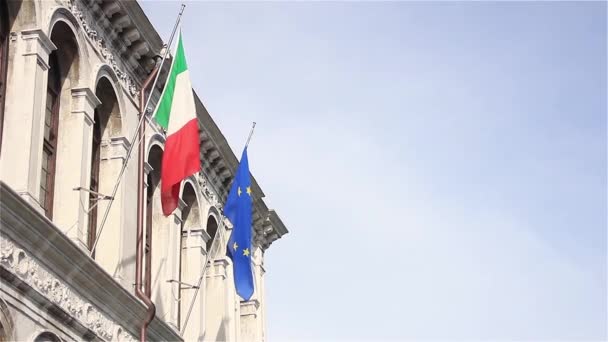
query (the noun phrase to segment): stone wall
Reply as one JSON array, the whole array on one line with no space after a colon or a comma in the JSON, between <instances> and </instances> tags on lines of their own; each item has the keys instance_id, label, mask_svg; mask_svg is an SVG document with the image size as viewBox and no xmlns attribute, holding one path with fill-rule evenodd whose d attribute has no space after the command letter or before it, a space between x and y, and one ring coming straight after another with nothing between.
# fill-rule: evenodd
<instances>
[{"instance_id":1,"label":"stone wall","mask_svg":"<svg viewBox=\"0 0 608 342\"><path fill-rule=\"evenodd\" d=\"M129 155L130 149L137 146L138 140L132 140L138 124L140 86L154 66L154 57L161 53L162 41L135 1L66 0L12 0L7 3L10 25L6 95L0 162L1 197L0 258L0 339L33 340L40 335L50 340L136 340L145 309L134 295L136 234L137 148ZM195 340L264 341L263 255L265 249L287 231L275 212L265 207L262 190L254 179L254 228L256 293L251 301L242 303L235 293L230 260L225 256L225 244L230 233L230 224L220 213L238 162L219 129L196 96L201 132L201 153L204 169L183 183L181 205L170 217L160 215L158 191L151 187L152 213L151 296L158 310L149 330L151 340ZM48 82L53 56L57 56L62 81L58 112L58 136L52 217L46 218L41 196L44 132ZM101 141L99 193L106 196L114 195L105 224L100 226L111 200L90 201L93 130L101 112L109 116ZM166 134L152 120L146 120L145 181L159 172L158 156L152 156L152 151L162 154ZM92 231L99 235L94 255L88 238ZM97 207L97 226L89 227L92 207ZM162 81L153 92L152 106L162 88ZM125 164L125 169L116 193L111 194ZM166 75L168 66L166 62L160 78ZM213 220L216 224L212 232L209 225Z\"/></svg>"}]
</instances>

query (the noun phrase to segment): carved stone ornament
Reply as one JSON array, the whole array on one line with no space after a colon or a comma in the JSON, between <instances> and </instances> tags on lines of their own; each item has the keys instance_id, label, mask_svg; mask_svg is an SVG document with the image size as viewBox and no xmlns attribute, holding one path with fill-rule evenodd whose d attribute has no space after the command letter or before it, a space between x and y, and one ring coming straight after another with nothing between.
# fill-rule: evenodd
<instances>
[{"instance_id":1,"label":"carved stone ornament","mask_svg":"<svg viewBox=\"0 0 608 342\"><path fill-rule=\"evenodd\" d=\"M12 273L52 302L64 310L82 324L91 330L100 338L106 340L137 341L134 337L123 329L120 325L110 319L90 303L85 300L62 281L40 264L37 259L33 258L24 250L20 248L12 241L0 235L0 265Z\"/></svg>"},{"instance_id":2,"label":"carved stone ornament","mask_svg":"<svg viewBox=\"0 0 608 342\"><path fill-rule=\"evenodd\" d=\"M68 7L70 11L77 19L86 35L91 41L93 45L111 67L116 74L118 78L133 97L137 97L139 93L139 88L130 76L120 68L115 57L109 49L105 41L97 31L92 28L92 25L88 22L94 22L84 12L80 10L77 4L78 0L69 0Z\"/></svg>"},{"instance_id":3,"label":"carved stone ornament","mask_svg":"<svg viewBox=\"0 0 608 342\"><path fill-rule=\"evenodd\" d=\"M223 209L222 208L222 204L219 200L219 198L206 179L202 173L198 173L197 178L200 187L204 196L208 198L211 205L216 207L219 210Z\"/></svg>"}]
</instances>

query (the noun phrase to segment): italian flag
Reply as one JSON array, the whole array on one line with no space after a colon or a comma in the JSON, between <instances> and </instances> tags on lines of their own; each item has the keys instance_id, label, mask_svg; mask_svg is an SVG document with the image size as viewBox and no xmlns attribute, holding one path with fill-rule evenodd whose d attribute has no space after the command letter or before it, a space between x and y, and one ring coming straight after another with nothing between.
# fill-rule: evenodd
<instances>
[{"instance_id":1,"label":"italian flag","mask_svg":"<svg viewBox=\"0 0 608 342\"><path fill-rule=\"evenodd\" d=\"M193 92L185 57L181 31L167 81L155 112L155 119L166 131L167 137L163 154L161 174L161 198L163 213L166 216L170 215L177 207L181 181L200 170L199 132Z\"/></svg>"}]
</instances>

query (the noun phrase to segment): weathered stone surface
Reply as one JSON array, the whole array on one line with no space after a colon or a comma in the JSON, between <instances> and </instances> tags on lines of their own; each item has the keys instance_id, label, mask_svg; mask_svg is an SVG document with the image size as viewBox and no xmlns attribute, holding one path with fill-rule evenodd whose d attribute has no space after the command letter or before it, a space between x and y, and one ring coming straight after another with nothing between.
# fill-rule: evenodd
<instances>
[{"instance_id":1,"label":"weathered stone surface","mask_svg":"<svg viewBox=\"0 0 608 342\"><path fill-rule=\"evenodd\" d=\"M163 43L136 1L100 0L15 0L7 3L11 24L4 123L0 163L0 296L7 309L0 305L0 321L7 340L33 340L36 336L50 334L62 340L112 340L129 341L137 338L145 311L142 303L134 296L137 196L137 140L133 140L139 121L138 103L141 85L155 64L155 56L162 53ZM287 231L277 214L266 206L262 189L252 176L254 207L253 237L256 292L250 302L241 303L234 289L231 261L225 256L225 246L232 227L221 212L239 161L199 98L195 95L204 170L184 181L196 195L187 200L183 197L178 209L169 217L160 216L160 198L157 185L165 133L153 120L145 119L146 133L145 194L150 191L152 213L151 262L152 298L158 311L148 330L148 339L155 340L195 339L237 341L264 340L264 314L263 267L264 251ZM62 80L59 98L53 214L51 220L45 218L41 195L43 154L50 68L56 54ZM100 143L98 195L90 195L95 126L103 130ZM170 64L166 62L160 73L161 81L152 92L150 108L155 107ZM90 257L90 234L96 242L94 258ZM97 209L97 226L91 226L90 216Z\"/></svg>"}]
</instances>

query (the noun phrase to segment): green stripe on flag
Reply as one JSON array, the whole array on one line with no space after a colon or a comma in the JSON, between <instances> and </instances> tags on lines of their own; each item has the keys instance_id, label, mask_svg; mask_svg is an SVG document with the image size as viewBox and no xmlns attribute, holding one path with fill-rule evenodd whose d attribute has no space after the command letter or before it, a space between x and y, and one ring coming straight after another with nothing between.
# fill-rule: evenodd
<instances>
[{"instance_id":1,"label":"green stripe on flag","mask_svg":"<svg viewBox=\"0 0 608 342\"><path fill-rule=\"evenodd\" d=\"M167 131L169 120L177 76L181 73L187 70L187 66L182 41L181 31L180 34L177 49L172 64L170 74L167 81L155 115L155 118L159 125L161 126Z\"/></svg>"}]
</instances>

